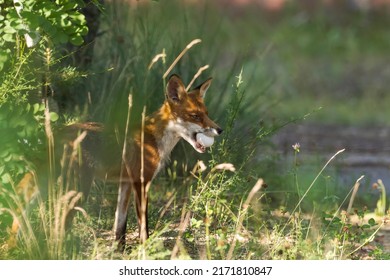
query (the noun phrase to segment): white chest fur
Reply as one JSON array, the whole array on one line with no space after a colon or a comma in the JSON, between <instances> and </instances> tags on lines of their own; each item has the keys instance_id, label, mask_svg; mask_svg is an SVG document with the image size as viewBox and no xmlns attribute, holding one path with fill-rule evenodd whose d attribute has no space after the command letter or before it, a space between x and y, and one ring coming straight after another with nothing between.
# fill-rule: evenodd
<instances>
[{"instance_id":1,"label":"white chest fur","mask_svg":"<svg viewBox=\"0 0 390 280\"><path fill-rule=\"evenodd\" d=\"M158 173L163 166L166 161L169 160L170 155L173 149L180 139L180 135L177 132L177 127L174 121L170 121L167 126L163 133L163 137L162 138L157 140L158 152L159 152L160 160L159 164L155 172L154 176Z\"/></svg>"}]
</instances>

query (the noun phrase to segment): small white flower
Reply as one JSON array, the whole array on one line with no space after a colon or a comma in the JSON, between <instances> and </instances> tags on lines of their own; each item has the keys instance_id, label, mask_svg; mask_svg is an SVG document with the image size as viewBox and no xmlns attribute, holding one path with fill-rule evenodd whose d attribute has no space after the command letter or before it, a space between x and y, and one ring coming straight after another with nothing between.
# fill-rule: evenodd
<instances>
[{"instance_id":1,"label":"small white flower","mask_svg":"<svg viewBox=\"0 0 390 280\"><path fill-rule=\"evenodd\" d=\"M296 144L292 145L292 147L294 150L295 151L298 153L300 152L300 144L298 143L294 143Z\"/></svg>"}]
</instances>

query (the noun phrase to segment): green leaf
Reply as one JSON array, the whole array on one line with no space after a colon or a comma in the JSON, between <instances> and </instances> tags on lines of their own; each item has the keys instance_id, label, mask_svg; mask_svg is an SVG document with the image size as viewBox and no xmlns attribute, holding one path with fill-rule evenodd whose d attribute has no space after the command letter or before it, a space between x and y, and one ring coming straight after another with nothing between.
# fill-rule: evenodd
<instances>
[{"instance_id":1,"label":"green leaf","mask_svg":"<svg viewBox=\"0 0 390 280\"><path fill-rule=\"evenodd\" d=\"M11 180L11 175L10 177L9 173L6 173L2 175L1 178L1 182L4 184L8 184Z\"/></svg>"},{"instance_id":2,"label":"green leaf","mask_svg":"<svg viewBox=\"0 0 390 280\"><path fill-rule=\"evenodd\" d=\"M9 162L13 157L13 156L11 153L9 154L5 157L3 158L4 162Z\"/></svg>"},{"instance_id":3,"label":"green leaf","mask_svg":"<svg viewBox=\"0 0 390 280\"><path fill-rule=\"evenodd\" d=\"M79 46L83 44L84 40L81 35L75 34L77 35L72 36L70 39L70 43L71 43L76 46Z\"/></svg>"},{"instance_id":4,"label":"green leaf","mask_svg":"<svg viewBox=\"0 0 390 280\"><path fill-rule=\"evenodd\" d=\"M72 25L72 23L69 19L69 15L66 13L65 13L61 15L61 19L60 23L62 27L68 27Z\"/></svg>"},{"instance_id":5,"label":"green leaf","mask_svg":"<svg viewBox=\"0 0 390 280\"><path fill-rule=\"evenodd\" d=\"M58 32L55 37L55 41L56 39L59 43L64 44L68 42L69 38L69 36L63 32Z\"/></svg>"},{"instance_id":6,"label":"green leaf","mask_svg":"<svg viewBox=\"0 0 390 280\"><path fill-rule=\"evenodd\" d=\"M0 159L2 160L10 155L10 154L9 150L4 150L0 152Z\"/></svg>"},{"instance_id":7,"label":"green leaf","mask_svg":"<svg viewBox=\"0 0 390 280\"><path fill-rule=\"evenodd\" d=\"M66 32L66 33L70 35L79 33L76 31L78 31L78 27L74 25L70 25L72 26L67 26L62 29Z\"/></svg>"},{"instance_id":8,"label":"green leaf","mask_svg":"<svg viewBox=\"0 0 390 280\"><path fill-rule=\"evenodd\" d=\"M11 27L13 26L5 26L3 29L4 33L11 34L17 33L16 32L15 28Z\"/></svg>"},{"instance_id":9,"label":"green leaf","mask_svg":"<svg viewBox=\"0 0 390 280\"><path fill-rule=\"evenodd\" d=\"M374 220L376 219L370 218L368 221L368 223L371 227L377 225L376 221Z\"/></svg>"},{"instance_id":10,"label":"green leaf","mask_svg":"<svg viewBox=\"0 0 390 280\"><path fill-rule=\"evenodd\" d=\"M31 12L26 12L22 14L24 15L23 16L24 22L28 25L31 30L34 30L40 26L42 21L42 16L35 14Z\"/></svg>"},{"instance_id":11,"label":"green leaf","mask_svg":"<svg viewBox=\"0 0 390 280\"><path fill-rule=\"evenodd\" d=\"M79 24L84 24L86 21L85 16L83 14L79 13L75 13L75 14L70 15L71 18L77 22L81 23Z\"/></svg>"},{"instance_id":12,"label":"green leaf","mask_svg":"<svg viewBox=\"0 0 390 280\"><path fill-rule=\"evenodd\" d=\"M35 103L33 106L33 114L36 114L38 112L40 104L39 103Z\"/></svg>"},{"instance_id":13,"label":"green leaf","mask_svg":"<svg viewBox=\"0 0 390 280\"><path fill-rule=\"evenodd\" d=\"M58 30L55 26L51 25L46 25L45 28L45 32L51 37L56 38L54 37L58 35Z\"/></svg>"},{"instance_id":14,"label":"green leaf","mask_svg":"<svg viewBox=\"0 0 390 280\"><path fill-rule=\"evenodd\" d=\"M39 106L39 111L43 112L45 109L45 104L44 103L40 103Z\"/></svg>"},{"instance_id":15,"label":"green leaf","mask_svg":"<svg viewBox=\"0 0 390 280\"><path fill-rule=\"evenodd\" d=\"M63 4L63 8L66 10L73 10L77 8L77 3L73 2L74 1L70 1L67 3Z\"/></svg>"},{"instance_id":16,"label":"green leaf","mask_svg":"<svg viewBox=\"0 0 390 280\"><path fill-rule=\"evenodd\" d=\"M52 122L56 122L57 121L59 117L57 113L53 112L50 112L50 119Z\"/></svg>"},{"instance_id":17,"label":"green leaf","mask_svg":"<svg viewBox=\"0 0 390 280\"><path fill-rule=\"evenodd\" d=\"M84 36L88 34L88 30L89 31L87 26L82 26L80 32L79 30L79 34L83 35Z\"/></svg>"},{"instance_id":18,"label":"green leaf","mask_svg":"<svg viewBox=\"0 0 390 280\"><path fill-rule=\"evenodd\" d=\"M15 40L14 36L11 34L5 34L1 37L7 42L14 42Z\"/></svg>"}]
</instances>

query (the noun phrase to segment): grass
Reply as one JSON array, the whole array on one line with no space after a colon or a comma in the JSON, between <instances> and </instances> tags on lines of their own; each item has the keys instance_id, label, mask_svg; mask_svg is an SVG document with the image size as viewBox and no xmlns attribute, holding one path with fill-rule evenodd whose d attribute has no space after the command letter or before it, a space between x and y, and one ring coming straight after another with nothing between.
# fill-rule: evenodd
<instances>
[{"instance_id":1,"label":"grass","mask_svg":"<svg viewBox=\"0 0 390 280\"><path fill-rule=\"evenodd\" d=\"M150 223L154 233L144 246L138 244L134 209L129 212L128 246L122 256L113 250L112 232L117 186L97 181L88 200L75 216L72 230L66 231L67 206L78 200L77 192L70 192L78 183L76 176L62 165L38 171L35 185L50 190L48 200L38 199L38 211L29 216L24 216L25 205L15 193L16 183L1 191L0 208L5 221L2 225L0 258L21 259L234 259L302 259L389 258L385 251L372 239L383 225L381 220L366 219L371 210L355 204L356 214L344 213L350 193L337 192L336 178L330 167L333 161L302 162L297 151L293 160L284 157L284 166L280 165L269 139L280 127L299 120L308 113L314 111L309 117L311 121L365 125L373 123L387 125L384 79L375 84L369 76L378 73L385 76L387 70L380 61L388 50L387 30L379 19L361 15L346 19L342 25L319 14L302 14L293 9L274 23L249 12L244 15L229 14L209 4L188 7L175 1L160 1L130 9L125 2L108 3L102 23L103 34L96 41L94 62L79 91L74 91L74 100L87 100L60 118L77 120L90 119L104 122L122 141L125 137L129 94L133 100L130 129L138 124L144 107L150 114L163 102L164 74L183 48L195 39L202 39L184 54L172 70L189 83L201 68L205 69L195 81L195 85L212 75L214 79L206 100L211 117L224 127L224 133L206 156L196 154L185 144L178 145L172 156L172 160L153 183L150 195ZM52 138L61 137L52 128L47 112L42 121L48 148L39 151L53 163L61 160L62 153L54 155ZM22 222L20 243L12 249L7 245L10 216L18 216ZM369 244L375 246L375 253L363 256L360 249ZM74 149L72 155L78 159L80 150ZM366 28L375 28L376 32L365 32ZM53 169L61 169L59 177ZM150 64L157 55L158 60Z\"/></svg>"}]
</instances>

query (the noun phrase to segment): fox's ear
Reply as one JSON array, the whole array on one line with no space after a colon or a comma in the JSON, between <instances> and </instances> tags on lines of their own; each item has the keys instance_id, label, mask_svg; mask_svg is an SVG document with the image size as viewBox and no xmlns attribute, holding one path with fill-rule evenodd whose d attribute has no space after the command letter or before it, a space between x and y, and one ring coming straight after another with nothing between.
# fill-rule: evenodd
<instances>
[{"instance_id":1,"label":"fox's ear","mask_svg":"<svg viewBox=\"0 0 390 280\"><path fill-rule=\"evenodd\" d=\"M198 87L199 89L199 94L201 98L204 98L207 91L211 84L212 80L212 78L207 79L203 84L202 84Z\"/></svg>"},{"instance_id":2,"label":"fox's ear","mask_svg":"<svg viewBox=\"0 0 390 280\"><path fill-rule=\"evenodd\" d=\"M166 88L166 96L168 100L175 102L180 102L180 101L185 95L186 94L185 87L181 79L178 75L173 74L169 79Z\"/></svg>"}]
</instances>

